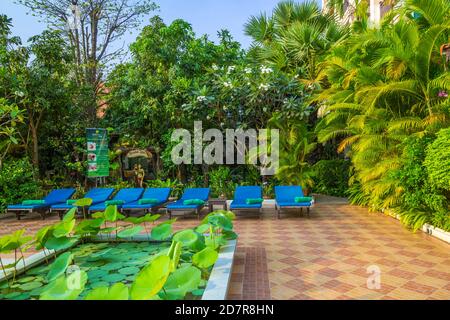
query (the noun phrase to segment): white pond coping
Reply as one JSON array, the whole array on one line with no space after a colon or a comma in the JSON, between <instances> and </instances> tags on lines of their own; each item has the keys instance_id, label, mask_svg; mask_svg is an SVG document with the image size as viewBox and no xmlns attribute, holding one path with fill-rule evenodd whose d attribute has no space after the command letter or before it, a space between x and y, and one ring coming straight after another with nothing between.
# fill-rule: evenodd
<instances>
[{"instance_id":1,"label":"white pond coping","mask_svg":"<svg viewBox=\"0 0 450 320\"><path fill-rule=\"evenodd\" d=\"M218 259L215 264L208 280L207 285L202 297L202 300L226 300L230 281L231 277L234 258L235 253L237 244L237 240L230 240L226 245L222 246L220 250Z\"/></svg>"},{"instance_id":2,"label":"white pond coping","mask_svg":"<svg viewBox=\"0 0 450 320\"><path fill-rule=\"evenodd\" d=\"M218 258L213 268L205 290L201 300L225 300L227 296L229 284L231 277L232 269L237 242L237 240L229 240L226 245L221 247ZM17 266L17 275L21 274L27 270L43 263L47 258L52 259L55 252L54 250L45 250L47 252L41 251L19 262ZM148 241L148 235L138 235L125 239L121 239L121 241ZM13 268L6 269L7 273L6 277L2 270L0 270L0 281L12 276ZM102 241L115 239L107 235L100 235L90 241ZM13 259L2 259L3 263L6 264L13 262ZM69 249L59 251L61 252L69 250ZM78 245L77 242L74 246Z\"/></svg>"}]
</instances>

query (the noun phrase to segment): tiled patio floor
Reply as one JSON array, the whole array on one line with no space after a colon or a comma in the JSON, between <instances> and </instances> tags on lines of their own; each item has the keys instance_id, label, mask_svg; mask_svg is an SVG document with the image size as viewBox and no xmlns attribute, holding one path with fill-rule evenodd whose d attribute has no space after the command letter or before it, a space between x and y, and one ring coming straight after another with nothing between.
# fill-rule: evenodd
<instances>
[{"instance_id":1,"label":"tiled patio floor","mask_svg":"<svg viewBox=\"0 0 450 320\"><path fill-rule=\"evenodd\" d=\"M263 218L240 216L234 224L239 237L228 299L416 299L450 299L450 245L420 232L412 233L404 228L395 219L374 213L368 213L367 209L348 205L340 199L328 197L319 197L309 219L294 212L283 215L281 220L275 219L273 208L265 208ZM0 235L19 228L26 228L29 233L34 232L44 225L55 221L56 217L43 221L37 216L18 221L13 218L0 220ZM367 271L368 267L380 269L381 289L367 289L367 282L370 275ZM190 227L198 223L195 218L181 218L176 224L179 228Z\"/></svg>"}]
</instances>

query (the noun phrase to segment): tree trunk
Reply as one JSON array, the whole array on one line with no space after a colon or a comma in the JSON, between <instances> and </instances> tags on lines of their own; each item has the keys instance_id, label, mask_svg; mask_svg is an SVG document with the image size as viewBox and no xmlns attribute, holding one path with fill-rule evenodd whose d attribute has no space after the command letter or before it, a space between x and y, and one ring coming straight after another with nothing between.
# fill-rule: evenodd
<instances>
[{"instance_id":1,"label":"tree trunk","mask_svg":"<svg viewBox=\"0 0 450 320\"><path fill-rule=\"evenodd\" d=\"M38 134L37 129L33 121L30 121L30 127L32 138L32 161L33 165L38 172L39 170L39 159L38 140Z\"/></svg>"}]
</instances>

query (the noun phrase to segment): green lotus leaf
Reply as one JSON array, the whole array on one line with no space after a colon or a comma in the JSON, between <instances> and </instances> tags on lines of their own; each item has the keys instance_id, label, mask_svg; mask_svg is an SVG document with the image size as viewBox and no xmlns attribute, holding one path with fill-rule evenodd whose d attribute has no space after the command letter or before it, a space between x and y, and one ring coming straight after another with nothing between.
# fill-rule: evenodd
<instances>
[{"instance_id":1,"label":"green lotus leaf","mask_svg":"<svg viewBox=\"0 0 450 320\"><path fill-rule=\"evenodd\" d=\"M118 271L120 274L129 275L134 275L138 273L139 273L140 269L137 267L129 266L131 267L126 267L118 270Z\"/></svg>"},{"instance_id":2,"label":"green lotus leaf","mask_svg":"<svg viewBox=\"0 0 450 320\"><path fill-rule=\"evenodd\" d=\"M110 287L111 288L105 287L101 287L97 288L92 291L86 296L85 300L128 300L129 294L129 290L127 286L125 284L121 283L117 283Z\"/></svg>"},{"instance_id":3,"label":"green lotus leaf","mask_svg":"<svg viewBox=\"0 0 450 320\"><path fill-rule=\"evenodd\" d=\"M202 234L207 232L211 230L210 229L211 225L208 223L204 223L206 224L202 224L195 228L197 229L195 229L198 233Z\"/></svg>"},{"instance_id":4,"label":"green lotus leaf","mask_svg":"<svg viewBox=\"0 0 450 320\"><path fill-rule=\"evenodd\" d=\"M195 244L195 243L198 239L198 234L192 230L191 229L187 229L176 233L173 238L174 241L181 242L184 248L185 247L190 247Z\"/></svg>"},{"instance_id":5,"label":"green lotus leaf","mask_svg":"<svg viewBox=\"0 0 450 320\"><path fill-rule=\"evenodd\" d=\"M169 294L179 295L184 297L188 291L190 292L198 288L201 278L201 271L197 268L193 266L186 266L188 267L179 268L169 276L165 285L164 286L165 291Z\"/></svg>"},{"instance_id":6,"label":"green lotus leaf","mask_svg":"<svg viewBox=\"0 0 450 320\"><path fill-rule=\"evenodd\" d=\"M140 223L147 222L153 222L157 220L162 216L158 214L151 215L153 214L148 214L140 218Z\"/></svg>"},{"instance_id":7,"label":"green lotus leaf","mask_svg":"<svg viewBox=\"0 0 450 320\"><path fill-rule=\"evenodd\" d=\"M121 231L116 235L120 238L127 238L132 237L140 233L144 228L141 226L135 226L133 227L124 229L124 230Z\"/></svg>"},{"instance_id":8,"label":"green lotus leaf","mask_svg":"<svg viewBox=\"0 0 450 320\"><path fill-rule=\"evenodd\" d=\"M70 234L73 230L75 226L76 221L73 219L68 221L63 221L55 226L54 230L53 231L53 236L57 238L66 237L70 235Z\"/></svg>"},{"instance_id":9,"label":"green lotus leaf","mask_svg":"<svg viewBox=\"0 0 450 320\"><path fill-rule=\"evenodd\" d=\"M117 205L109 205L104 212L104 216L107 221L114 222L118 220L118 212Z\"/></svg>"},{"instance_id":10,"label":"green lotus leaf","mask_svg":"<svg viewBox=\"0 0 450 320\"><path fill-rule=\"evenodd\" d=\"M134 224L140 224L141 222L140 218L141 219L142 218L136 217L129 217L123 220L126 222L128 222Z\"/></svg>"},{"instance_id":11,"label":"green lotus leaf","mask_svg":"<svg viewBox=\"0 0 450 320\"><path fill-rule=\"evenodd\" d=\"M13 300L26 300L30 298L30 294L28 293L23 292L16 296L10 299Z\"/></svg>"},{"instance_id":12,"label":"green lotus leaf","mask_svg":"<svg viewBox=\"0 0 450 320\"><path fill-rule=\"evenodd\" d=\"M92 288L107 287L109 286L109 282L103 281L96 281L98 282L94 282L90 285L91 287Z\"/></svg>"},{"instance_id":13,"label":"green lotus leaf","mask_svg":"<svg viewBox=\"0 0 450 320\"><path fill-rule=\"evenodd\" d=\"M65 214L63 220L61 221L68 223L66 222L71 222L69 221L74 220L76 212L77 212L77 208L73 208L71 209Z\"/></svg>"},{"instance_id":14,"label":"green lotus leaf","mask_svg":"<svg viewBox=\"0 0 450 320\"><path fill-rule=\"evenodd\" d=\"M213 265L214 265L218 258L218 252L208 247L207 247L202 250L202 251L198 252L193 255L192 260L193 264L200 268L207 268Z\"/></svg>"},{"instance_id":15,"label":"green lotus leaf","mask_svg":"<svg viewBox=\"0 0 450 320\"><path fill-rule=\"evenodd\" d=\"M220 228L224 230L231 231L233 228L233 224L231 220L226 216L222 214L218 213L211 215L207 218L209 224L210 224L216 227Z\"/></svg>"},{"instance_id":16,"label":"green lotus leaf","mask_svg":"<svg viewBox=\"0 0 450 320\"><path fill-rule=\"evenodd\" d=\"M95 259L100 258L107 254L108 253L112 250L114 249L112 248L106 248L108 249L104 249L90 255L90 258L92 258L95 260ZM92 259L88 259L90 260Z\"/></svg>"},{"instance_id":17,"label":"green lotus leaf","mask_svg":"<svg viewBox=\"0 0 450 320\"><path fill-rule=\"evenodd\" d=\"M71 273L68 277L62 276L58 278L47 286L40 296L40 300L74 300L78 298L78 297L84 289L87 280L87 276L86 272L82 271Z\"/></svg>"},{"instance_id":18,"label":"green lotus leaf","mask_svg":"<svg viewBox=\"0 0 450 320\"><path fill-rule=\"evenodd\" d=\"M5 299L12 299L20 295L22 293L20 292L12 292L10 293L9 293L5 295L4 296Z\"/></svg>"},{"instance_id":19,"label":"green lotus leaf","mask_svg":"<svg viewBox=\"0 0 450 320\"><path fill-rule=\"evenodd\" d=\"M228 240L233 240L238 238L238 236L234 231L224 230L222 232L223 237Z\"/></svg>"},{"instance_id":20,"label":"green lotus leaf","mask_svg":"<svg viewBox=\"0 0 450 320\"><path fill-rule=\"evenodd\" d=\"M19 288L20 289L24 291L29 291L34 289L39 288L43 286L43 284L42 282L34 281L33 282L25 283L20 285Z\"/></svg>"},{"instance_id":21,"label":"green lotus leaf","mask_svg":"<svg viewBox=\"0 0 450 320\"><path fill-rule=\"evenodd\" d=\"M101 269L94 269L87 272L87 273L89 280L91 280L99 278L109 273L108 272L108 271Z\"/></svg>"},{"instance_id":22,"label":"green lotus leaf","mask_svg":"<svg viewBox=\"0 0 450 320\"><path fill-rule=\"evenodd\" d=\"M171 224L163 223L153 228L151 232L151 238L155 240L164 240L170 237L172 233L172 226Z\"/></svg>"},{"instance_id":23,"label":"green lotus leaf","mask_svg":"<svg viewBox=\"0 0 450 320\"><path fill-rule=\"evenodd\" d=\"M182 243L177 241L173 241L168 253L169 258L170 256L171 262L171 271L173 272L178 266L180 258L182 251Z\"/></svg>"},{"instance_id":24,"label":"green lotus leaf","mask_svg":"<svg viewBox=\"0 0 450 320\"><path fill-rule=\"evenodd\" d=\"M191 291L192 295L197 296L202 296L205 290L206 289L195 289L197 290L193 290L192 293Z\"/></svg>"},{"instance_id":25,"label":"green lotus leaf","mask_svg":"<svg viewBox=\"0 0 450 320\"><path fill-rule=\"evenodd\" d=\"M105 219L105 215L104 212L96 212L92 214L91 217L95 219Z\"/></svg>"},{"instance_id":26,"label":"green lotus leaf","mask_svg":"<svg viewBox=\"0 0 450 320\"><path fill-rule=\"evenodd\" d=\"M130 295L133 300L147 300L153 298L163 287L169 275L170 271L170 258L167 256L160 256L155 259L146 267L140 271L132 285Z\"/></svg>"},{"instance_id":27,"label":"green lotus leaf","mask_svg":"<svg viewBox=\"0 0 450 320\"><path fill-rule=\"evenodd\" d=\"M83 198L78 200L73 204L73 205L77 207L86 207L91 205L93 201L93 199L89 198Z\"/></svg>"},{"instance_id":28,"label":"green lotus leaf","mask_svg":"<svg viewBox=\"0 0 450 320\"><path fill-rule=\"evenodd\" d=\"M108 228L103 228L99 230L99 233L102 234L109 234L114 232L119 229L116 227L106 227Z\"/></svg>"},{"instance_id":29,"label":"green lotus leaf","mask_svg":"<svg viewBox=\"0 0 450 320\"><path fill-rule=\"evenodd\" d=\"M172 224L177 221L177 218L172 218L174 219L169 219L161 223L162 224Z\"/></svg>"},{"instance_id":30,"label":"green lotus leaf","mask_svg":"<svg viewBox=\"0 0 450 320\"><path fill-rule=\"evenodd\" d=\"M23 277L16 280L17 282L21 283L25 283L33 281L36 279L36 276L25 276L27 277Z\"/></svg>"},{"instance_id":31,"label":"green lotus leaf","mask_svg":"<svg viewBox=\"0 0 450 320\"><path fill-rule=\"evenodd\" d=\"M65 272L67 268L73 260L74 255L70 252L66 252L62 254L52 263L51 267L50 265L50 270L47 275L47 279L50 283L52 281Z\"/></svg>"},{"instance_id":32,"label":"green lotus leaf","mask_svg":"<svg viewBox=\"0 0 450 320\"><path fill-rule=\"evenodd\" d=\"M77 238L59 237L61 238L51 237L45 244L45 248L51 250L62 250L67 249L74 245L78 240Z\"/></svg>"},{"instance_id":33,"label":"green lotus leaf","mask_svg":"<svg viewBox=\"0 0 450 320\"><path fill-rule=\"evenodd\" d=\"M113 274L109 274L101 278L102 280L103 281L111 283L119 282L125 279L126 277L126 276L122 274L115 273Z\"/></svg>"},{"instance_id":34,"label":"green lotus leaf","mask_svg":"<svg viewBox=\"0 0 450 320\"><path fill-rule=\"evenodd\" d=\"M42 228L36 233L35 238L37 244L36 246L36 250L40 250L43 249L44 245L52 234L53 230L53 226L46 226Z\"/></svg>"},{"instance_id":35,"label":"green lotus leaf","mask_svg":"<svg viewBox=\"0 0 450 320\"><path fill-rule=\"evenodd\" d=\"M109 263L104 266L103 267L102 269L107 271L116 270L117 270L123 267L124 263L122 262L112 262L114 263Z\"/></svg>"}]
</instances>

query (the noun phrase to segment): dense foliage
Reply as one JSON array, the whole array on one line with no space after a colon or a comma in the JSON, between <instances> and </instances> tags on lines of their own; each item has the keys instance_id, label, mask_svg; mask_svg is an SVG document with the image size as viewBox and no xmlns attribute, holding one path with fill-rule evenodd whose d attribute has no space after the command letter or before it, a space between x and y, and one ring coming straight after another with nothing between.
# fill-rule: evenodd
<instances>
[{"instance_id":1,"label":"dense foliage","mask_svg":"<svg viewBox=\"0 0 450 320\"><path fill-rule=\"evenodd\" d=\"M449 179L450 65L440 47L449 42L450 3L445 0L407 0L386 15L379 25L370 24L367 14L368 1L359 1L351 8L355 18L351 24L343 25L341 21L344 0L329 1L328 11L322 11L314 1L283 1L270 13L249 18L244 30L253 40L251 48L244 51L225 29L220 31L217 44L204 36L197 36L188 22L178 19L168 25L158 16L153 17L130 47L130 59L115 66L101 80L105 88L98 105L107 105L104 117L97 120L116 137L111 146L112 171L107 183L113 186L130 185L120 175L120 155L123 148L151 148L155 161L155 180L145 182L147 186L172 186L178 194L183 187L210 185L215 196L231 195L236 184L263 184L265 196L272 196L274 184L300 184L308 191L340 196L347 195L353 203L401 216L406 224L416 229L429 222L449 231ZM70 71L77 63L70 40L63 32L49 30L31 39L29 46L22 46L20 39L11 35L11 21L3 15L0 20L0 85L2 94L0 102L0 164L28 155L41 184L76 184L81 192L89 183L85 176L84 130L87 125L83 118L87 109L92 109L92 102ZM274 177L261 176L256 165L174 165L170 159L172 131L177 128L192 130L195 120L202 121L203 129L250 128L276 128L280 130L280 169ZM12 199L21 200L20 193Z\"/></svg>"}]
</instances>

